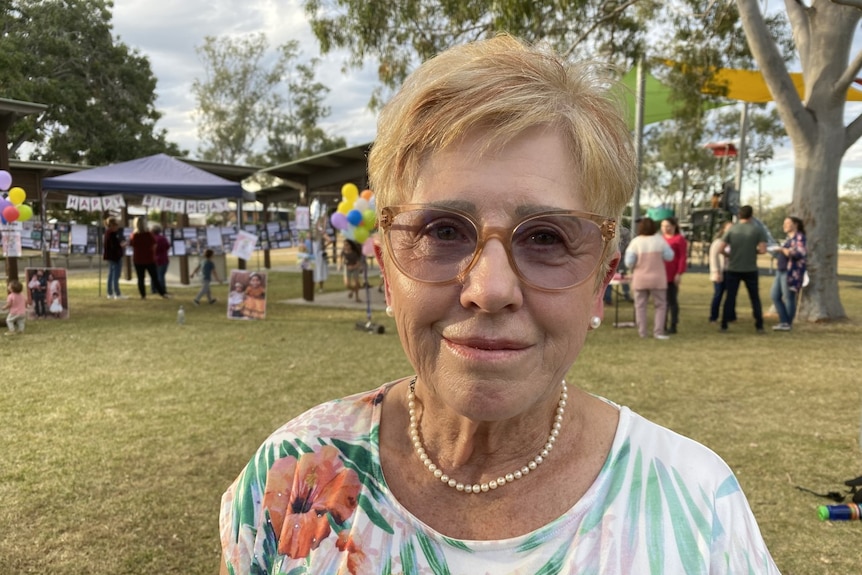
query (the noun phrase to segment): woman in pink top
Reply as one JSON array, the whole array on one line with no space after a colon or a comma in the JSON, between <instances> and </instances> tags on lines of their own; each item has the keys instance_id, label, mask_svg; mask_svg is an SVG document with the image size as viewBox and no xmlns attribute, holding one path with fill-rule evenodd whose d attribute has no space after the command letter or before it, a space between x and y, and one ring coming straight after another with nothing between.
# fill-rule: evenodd
<instances>
[{"instance_id":1,"label":"woman in pink top","mask_svg":"<svg viewBox=\"0 0 862 575\"><path fill-rule=\"evenodd\" d=\"M654 318L653 334L656 339L669 339L665 332L665 322L667 310L667 285L664 262L670 261L673 257L673 251L661 235L656 235L657 229L656 222L649 218L642 218L638 224L637 235L631 242L626 250L625 263L631 271L631 288L634 292L636 326L640 337L647 337L647 324L646 317L648 300L652 295L655 313Z\"/></svg>"}]
</instances>

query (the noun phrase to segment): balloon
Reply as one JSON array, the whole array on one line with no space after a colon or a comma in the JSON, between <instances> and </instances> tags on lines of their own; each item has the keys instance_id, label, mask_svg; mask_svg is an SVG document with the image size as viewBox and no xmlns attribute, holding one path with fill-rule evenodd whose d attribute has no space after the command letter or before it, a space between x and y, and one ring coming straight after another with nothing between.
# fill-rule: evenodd
<instances>
[{"instance_id":1,"label":"balloon","mask_svg":"<svg viewBox=\"0 0 862 575\"><path fill-rule=\"evenodd\" d=\"M349 224L348 223L345 214L338 212L334 212L331 217L331 222L333 227L339 230L343 230L347 228Z\"/></svg>"},{"instance_id":2,"label":"balloon","mask_svg":"<svg viewBox=\"0 0 862 575\"><path fill-rule=\"evenodd\" d=\"M366 200L370 201L373 196L374 195L372 190L368 189L365 190L360 193L360 197Z\"/></svg>"},{"instance_id":3,"label":"balloon","mask_svg":"<svg viewBox=\"0 0 862 575\"><path fill-rule=\"evenodd\" d=\"M369 205L369 201L362 198L357 198L353 204L353 209L363 212L368 209Z\"/></svg>"},{"instance_id":4,"label":"balloon","mask_svg":"<svg viewBox=\"0 0 862 575\"><path fill-rule=\"evenodd\" d=\"M0 198L0 213L1 215L3 211L6 207L14 205L6 199L4 198Z\"/></svg>"},{"instance_id":5,"label":"balloon","mask_svg":"<svg viewBox=\"0 0 862 575\"><path fill-rule=\"evenodd\" d=\"M354 238L354 233L357 228L350 226L349 226L343 230L341 230L342 234L345 238L353 240Z\"/></svg>"},{"instance_id":6,"label":"balloon","mask_svg":"<svg viewBox=\"0 0 862 575\"><path fill-rule=\"evenodd\" d=\"M8 200L15 205L20 205L25 201L26 197L26 192L20 187L14 187L9 190L8 196Z\"/></svg>"},{"instance_id":7,"label":"balloon","mask_svg":"<svg viewBox=\"0 0 862 575\"><path fill-rule=\"evenodd\" d=\"M11 185L12 181L11 175L8 171L4 170L0 170L0 190L8 190Z\"/></svg>"},{"instance_id":8,"label":"balloon","mask_svg":"<svg viewBox=\"0 0 862 575\"><path fill-rule=\"evenodd\" d=\"M338 205L337 208L337 212L342 213L340 214L346 215L350 210L350 204L346 201L342 200Z\"/></svg>"},{"instance_id":9,"label":"balloon","mask_svg":"<svg viewBox=\"0 0 862 575\"><path fill-rule=\"evenodd\" d=\"M347 183L342 186L342 195L344 199L351 203L357 199L359 190L355 184L351 183Z\"/></svg>"},{"instance_id":10,"label":"balloon","mask_svg":"<svg viewBox=\"0 0 862 575\"><path fill-rule=\"evenodd\" d=\"M362 247L362 251L363 255L370 257L375 257L374 243L374 239L370 237L363 242Z\"/></svg>"},{"instance_id":11,"label":"balloon","mask_svg":"<svg viewBox=\"0 0 862 575\"><path fill-rule=\"evenodd\" d=\"M33 215L33 212L31 207L25 204L18 206L19 215L18 220L23 222L31 219Z\"/></svg>"},{"instance_id":12,"label":"balloon","mask_svg":"<svg viewBox=\"0 0 862 575\"><path fill-rule=\"evenodd\" d=\"M369 232L366 228L362 227L357 227L354 231L354 240L359 243L364 243L369 237Z\"/></svg>"},{"instance_id":13,"label":"balloon","mask_svg":"<svg viewBox=\"0 0 862 575\"><path fill-rule=\"evenodd\" d=\"M362 212L362 220L365 226L370 229L374 228L376 220L376 214L374 210L368 209Z\"/></svg>"},{"instance_id":14,"label":"balloon","mask_svg":"<svg viewBox=\"0 0 862 575\"><path fill-rule=\"evenodd\" d=\"M362 213L357 210L352 210L346 215L347 220L351 225L356 226L360 225L362 221Z\"/></svg>"},{"instance_id":15,"label":"balloon","mask_svg":"<svg viewBox=\"0 0 862 575\"><path fill-rule=\"evenodd\" d=\"M2 213L4 219L8 222L14 222L18 219L19 215L19 211L17 207L13 205L10 205L5 208Z\"/></svg>"}]
</instances>

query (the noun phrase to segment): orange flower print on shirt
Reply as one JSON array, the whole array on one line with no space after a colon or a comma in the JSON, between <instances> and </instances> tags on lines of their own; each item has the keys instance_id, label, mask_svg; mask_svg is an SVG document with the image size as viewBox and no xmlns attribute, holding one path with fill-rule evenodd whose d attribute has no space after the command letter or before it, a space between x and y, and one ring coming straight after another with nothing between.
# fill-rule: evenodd
<instances>
[{"instance_id":1,"label":"orange flower print on shirt","mask_svg":"<svg viewBox=\"0 0 862 575\"><path fill-rule=\"evenodd\" d=\"M356 509L360 483L355 471L345 468L340 459L338 448L325 446L318 451L301 455L298 461L291 456L276 461L268 471L262 507L268 511L273 528L278 538L278 552L294 559L307 557L330 533L329 515L338 524L342 524Z\"/></svg>"},{"instance_id":2,"label":"orange flower print on shirt","mask_svg":"<svg viewBox=\"0 0 862 575\"><path fill-rule=\"evenodd\" d=\"M350 536L348 530L344 530L339 533L336 542L336 547L343 552L347 552L347 570L350 575L372 575L373 565L354 538Z\"/></svg>"}]
</instances>

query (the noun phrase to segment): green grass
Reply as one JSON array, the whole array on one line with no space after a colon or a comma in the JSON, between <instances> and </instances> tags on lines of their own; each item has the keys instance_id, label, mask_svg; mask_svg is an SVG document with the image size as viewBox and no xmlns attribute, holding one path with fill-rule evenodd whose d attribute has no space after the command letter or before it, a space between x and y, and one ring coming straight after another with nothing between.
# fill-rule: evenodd
<instances>
[{"instance_id":1,"label":"green grass","mask_svg":"<svg viewBox=\"0 0 862 575\"><path fill-rule=\"evenodd\" d=\"M187 307L187 325L176 326L176 306L194 295L196 287L177 289L177 300L99 300L97 276L91 272L70 273L71 320L28 322L26 335L0 339L0 573L105 574L214 574L219 556L217 521L219 498L267 434L303 410L322 401L372 387L410 372L391 321L380 313L373 318L387 327L385 336L356 331L357 311L294 306L278 302L302 295L299 276L285 272L269 273L267 320L259 322L228 321L224 316L225 286L217 287L218 306ZM819 522L815 507L827 501L795 489L796 484L822 492L841 489L843 480L862 474L859 439L862 361L862 282L842 282L842 299L851 321L832 324L796 326L793 332L755 336L744 293L739 299L739 320L725 336L705 321L712 287L705 274L687 274L681 290L682 318L680 334L668 342L638 339L634 330L605 326L592 334L569 378L572 383L621 403L716 450L737 473L778 566L785 575L858 573L859 524ZM841 272L862 277L862 255L841 255ZM768 278L761 286L761 297L768 300ZM340 288L338 278L332 277L328 289Z\"/></svg>"}]
</instances>

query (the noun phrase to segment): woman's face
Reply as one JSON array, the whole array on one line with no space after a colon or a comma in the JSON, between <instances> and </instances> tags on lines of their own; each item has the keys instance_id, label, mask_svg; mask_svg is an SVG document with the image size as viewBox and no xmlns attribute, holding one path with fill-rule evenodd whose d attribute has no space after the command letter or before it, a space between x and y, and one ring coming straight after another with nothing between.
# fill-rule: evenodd
<instances>
[{"instance_id":1,"label":"woman's face","mask_svg":"<svg viewBox=\"0 0 862 575\"><path fill-rule=\"evenodd\" d=\"M669 236L674 235L675 231L675 226L671 222L667 220L663 220L661 223L661 231L664 236Z\"/></svg>"},{"instance_id":2,"label":"woman's face","mask_svg":"<svg viewBox=\"0 0 862 575\"><path fill-rule=\"evenodd\" d=\"M250 277L249 282L251 286L255 287L259 287L261 283L261 280L259 276L254 275Z\"/></svg>"},{"instance_id":3,"label":"woman's face","mask_svg":"<svg viewBox=\"0 0 862 575\"><path fill-rule=\"evenodd\" d=\"M783 230L786 234L790 234L796 232L796 226L791 218L785 218L783 224Z\"/></svg>"},{"instance_id":4,"label":"woman's face","mask_svg":"<svg viewBox=\"0 0 862 575\"><path fill-rule=\"evenodd\" d=\"M392 306L401 342L421 381L432 389L453 411L477 421L493 421L512 417L529 410L531 405L559 393L559 384L583 347L590 317L600 310L602 289L595 291L595 274L572 289L554 292L542 291L524 284L511 267L504 245L492 238L462 283L431 285L407 278L392 264L384 259L387 302ZM430 203L457 208L472 215L479 225L512 227L524 214L550 210L585 210L585 199L563 139L553 132L533 130L481 157L475 155L483 133L473 134L461 144L430 157L421 170L417 185L405 203Z\"/></svg>"}]
</instances>

